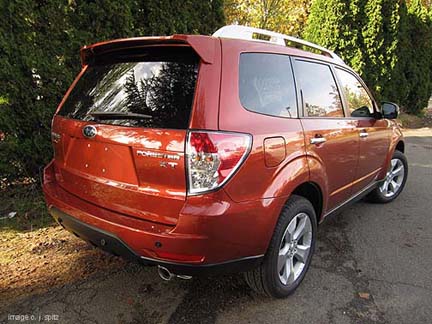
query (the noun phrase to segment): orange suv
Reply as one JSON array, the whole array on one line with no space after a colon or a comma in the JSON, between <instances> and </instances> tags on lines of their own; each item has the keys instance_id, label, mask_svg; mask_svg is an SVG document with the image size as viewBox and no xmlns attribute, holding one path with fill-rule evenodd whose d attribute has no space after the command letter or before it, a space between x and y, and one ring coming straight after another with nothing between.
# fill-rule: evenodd
<instances>
[{"instance_id":1,"label":"orange suv","mask_svg":"<svg viewBox=\"0 0 432 324\"><path fill-rule=\"evenodd\" d=\"M378 105L362 80L334 53L317 45L292 37L263 30L240 26L225 26L211 36L185 35L123 39L94 44L81 49L82 69L57 109L52 124L54 158L44 170L43 187L48 208L59 224L79 237L109 252L158 267L160 276L165 280L177 276L185 278L199 274L244 271L246 280L253 289L275 297L285 297L297 288L309 267L316 240L317 224L345 205L367 195L371 201L386 203L395 199L403 190L408 170L402 134L396 122L398 107L390 102Z\"/></svg>"}]
</instances>

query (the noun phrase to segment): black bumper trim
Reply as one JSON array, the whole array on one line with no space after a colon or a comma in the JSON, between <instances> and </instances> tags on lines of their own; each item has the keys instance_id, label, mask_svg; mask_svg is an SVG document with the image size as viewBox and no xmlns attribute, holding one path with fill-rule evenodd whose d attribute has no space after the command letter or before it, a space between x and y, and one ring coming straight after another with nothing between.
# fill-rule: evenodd
<instances>
[{"instance_id":1,"label":"black bumper trim","mask_svg":"<svg viewBox=\"0 0 432 324\"><path fill-rule=\"evenodd\" d=\"M172 262L159 260L141 256L135 253L128 245L115 235L85 223L63 212L55 207L51 207L49 211L56 221L64 228L78 237L103 250L114 255L123 257L123 258L146 265L154 266L159 265L165 267L175 274L189 275L193 276L200 275L209 275L227 273L235 273L250 270L260 265L264 257L263 255L251 256L215 264L189 264Z\"/></svg>"}]
</instances>

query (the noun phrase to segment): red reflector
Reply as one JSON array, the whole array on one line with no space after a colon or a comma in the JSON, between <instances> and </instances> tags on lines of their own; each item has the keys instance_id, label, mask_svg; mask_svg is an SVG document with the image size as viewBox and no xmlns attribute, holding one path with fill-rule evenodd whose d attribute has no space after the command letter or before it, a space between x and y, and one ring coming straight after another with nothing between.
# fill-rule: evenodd
<instances>
[{"instance_id":1,"label":"red reflector","mask_svg":"<svg viewBox=\"0 0 432 324\"><path fill-rule=\"evenodd\" d=\"M196 152L217 153L217 149L211 140L208 133L196 132L192 132L190 135L190 143L193 148L195 148Z\"/></svg>"},{"instance_id":2,"label":"red reflector","mask_svg":"<svg viewBox=\"0 0 432 324\"><path fill-rule=\"evenodd\" d=\"M190 262L195 263L200 263L204 261L205 257L203 256L188 255L171 253L168 252L158 251L154 253L156 253L158 257L169 260L174 261Z\"/></svg>"}]
</instances>

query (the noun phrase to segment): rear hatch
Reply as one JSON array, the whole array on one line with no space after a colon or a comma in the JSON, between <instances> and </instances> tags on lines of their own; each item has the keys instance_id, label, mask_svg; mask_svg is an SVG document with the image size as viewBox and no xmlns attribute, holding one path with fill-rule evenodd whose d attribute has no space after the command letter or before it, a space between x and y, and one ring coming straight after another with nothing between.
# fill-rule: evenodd
<instances>
[{"instance_id":1,"label":"rear hatch","mask_svg":"<svg viewBox=\"0 0 432 324\"><path fill-rule=\"evenodd\" d=\"M94 204L127 215L164 224L176 224L181 209L186 198L185 151L185 141L193 104L200 59L191 47L184 45L175 45L165 46L158 45L117 50L93 58L83 70L75 85L65 99L53 122L53 136L56 166L59 170L58 182L67 191Z\"/></svg>"}]
</instances>

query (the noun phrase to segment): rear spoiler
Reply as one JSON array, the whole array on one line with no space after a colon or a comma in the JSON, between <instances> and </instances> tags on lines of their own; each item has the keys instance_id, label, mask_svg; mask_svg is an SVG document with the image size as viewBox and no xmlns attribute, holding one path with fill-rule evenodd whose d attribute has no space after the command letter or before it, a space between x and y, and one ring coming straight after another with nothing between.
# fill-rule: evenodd
<instances>
[{"instance_id":1,"label":"rear spoiler","mask_svg":"<svg viewBox=\"0 0 432 324\"><path fill-rule=\"evenodd\" d=\"M91 62L93 57L121 49L144 47L150 45L161 45L168 44L166 45L185 44L191 46L204 63L211 64L214 62L214 57L216 52L219 39L210 36L194 35L171 35L173 36L151 37L142 37L119 39L98 43L91 45L82 47L80 51L81 62L83 67Z\"/></svg>"}]
</instances>

